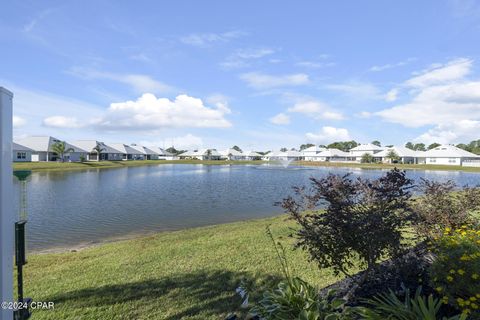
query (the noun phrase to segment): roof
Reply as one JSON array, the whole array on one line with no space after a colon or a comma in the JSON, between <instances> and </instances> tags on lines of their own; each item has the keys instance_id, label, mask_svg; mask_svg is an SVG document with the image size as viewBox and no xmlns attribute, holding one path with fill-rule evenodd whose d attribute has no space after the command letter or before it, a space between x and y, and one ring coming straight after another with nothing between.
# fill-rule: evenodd
<instances>
[{"instance_id":1,"label":"roof","mask_svg":"<svg viewBox=\"0 0 480 320\"><path fill-rule=\"evenodd\" d=\"M480 155L477 155L452 145L441 145L437 147L427 151L424 154L425 157L450 158L480 158Z\"/></svg>"},{"instance_id":2,"label":"roof","mask_svg":"<svg viewBox=\"0 0 480 320\"><path fill-rule=\"evenodd\" d=\"M62 142L62 140L56 138L51 136L31 136L15 141L16 143L27 147L37 152L54 152L52 148L54 144L58 142ZM87 151L75 145L65 142L66 146L66 149L73 149L73 152L87 152Z\"/></svg>"},{"instance_id":3,"label":"roof","mask_svg":"<svg viewBox=\"0 0 480 320\"><path fill-rule=\"evenodd\" d=\"M350 151L380 151L384 149L383 147L380 147L376 145L369 143L365 144L361 144L351 149Z\"/></svg>"},{"instance_id":4,"label":"roof","mask_svg":"<svg viewBox=\"0 0 480 320\"><path fill-rule=\"evenodd\" d=\"M313 153L313 152L317 153L327 150L327 148L323 147L316 146L312 146L312 147L307 148L301 151L304 153Z\"/></svg>"},{"instance_id":5,"label":"roof","mask_svg":"<svg viewBox=\"0 0 480 320\"><path fill-rule=\"evenodd\" d=\"M237 149L230 148L219 152L222 156L226 156L230 155L235 156L245 156L245 154L236 150Z\"/></svg>"},{"instance_id":6,"label":"roof","mask_svg":"<svg viewBox=\"0 0 480 320\"><path fill-rule=\"evenodd\" d=\"M136 144L131 144L130 147L137 151L141 154L157 154L154 151L143 146Z\"/></svg>"},{"instance_id":7,"label":"roof","mask_svg":"<svg viewBox=\"0 0 480 320\"><path fill-rule=\"evenodd\" d=\"M110 146L111 146L115 149L119 150L121 154L144 154L144 152L141 152L128 145L121 143L111 143Z\"/></svg>"},{"instance_id":8,"label":"roof","mask_svg":"<svg viewBox=\"0 0 480 320\"><path fill-rule=\"evenodd\" d=\"M201 150L193 151L187 151L183 153L179 154L179 156L195 157L196 156L206 156L208 150L211 150L211 152L210 156L221 156L221 154L217 151L213 149L199 149Z\"/></svg>"},{"instance_id":9,"label":"roof","mask_svg":"<svg viewBox=\"0 0 480 320\"><path fill-rule=\"evenodd\" d=\"M301 157L302 155L302 153L298 151L294 150L290 150L283 152L284 151L279 151L273 152L266 154L267 156L272 157Z\"/></svg>"},{"instance_id":10,"label":"roof","mask_svg":"<svg viewBox=\"0 0 480 320\"><path fill-rule=\"evenodd\" d=\"M375 154L374 156L377 157L384 157L388 156L389 152L393 151L400 157L425 157L425 153L426 152L413 150L402 146L392 146L394 147L389 147L380 152Z\"/></svg>"},{"instance_id":11,"label":"roof","mask_svg":"<svg viewBox=\"0 0 480 320\"><path fill-rule=\"evenodd\" d=\"M14 142L13 141L12 150L15 151L34 151L34 150L25 146L18 144Z\"/></svg>"},{"instance_id":12,"label":"roof","mask_svg":"<svg viewBox=\"0 0 480 320\"><path fill-rule=\"evenodd\" d=\"M351 154L338 149L333 148L329 148L319 154L318 156L325 157L351 157Z\"/></svg>"},{"instance_id":13,"label":"roof","mask_svg":"<svg viewBox=\"0 0 480 320\"><path fill-rule=\"evenodd\" d=\"M95 140L76 140L71 143L89 152L95 152L94 149L98 144L100 144L102 149L101 154L114 153L122 153L122 152L102 142Z\"/></svg>"},{"instance_id":14,"label":"roof","mask_svg":"<svg viewBox=\"0 0 480 320\"><path fill-rule=\"evenodd\" d=\"M254 151L246 151L243 153L245 156L252 157L262 157L262 155Z\"/></svg>"},{"instance_id":15,"label":"roof","mask_svg":"<svg viewBox=\"0 0 480 320\"><path fill-rule=\"evenodd\" d=\"M153 146L152 147L148 147L148 149L152 150L154 152L159 155L172 156L173 154L159 147Z\"/></svg>"}]
</instances>

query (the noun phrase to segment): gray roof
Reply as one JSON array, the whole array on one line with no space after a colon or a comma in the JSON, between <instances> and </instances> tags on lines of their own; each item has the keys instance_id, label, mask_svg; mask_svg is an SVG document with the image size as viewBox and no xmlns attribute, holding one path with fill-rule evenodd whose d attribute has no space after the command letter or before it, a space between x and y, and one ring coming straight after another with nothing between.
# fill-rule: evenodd
<instances>
[{"instance_id":1,"label":"gray roof","mask_svg":"<svg viewBox=\"0 0 480 320\"><path fill-rule=\"evenodd\" d=\"M110 143L109 145L118 150L123 154L144 154L144 153L137 150L126 144L120 143Z\"/></svg>"},{"instance_id":2,"label":"gray roof","mask_svg":"<svg viewBox=\"0 0 480 320\"><path fill-rule=\"evenodd\" d=\"M351 149L350 151L380 151L384 149L383 147L380 147L370 143L366 143L368 144L361 144Z\"/></svg>"},{"instance_id":3,"label":"gray roof","mask_svg":"<svg viewBox=\"0 0 480 320\"><path fill-rule=\"evenodd\" d=\"M12 150L15 151L35 151L32 149L27 147L14 142L13 141Z\"/></svg>"},{"instance_id":4,"label":"gray roof","mask_svg":"<svg viewBox=\"0 0 480 320\"><path fill-rule=\"evenodd\" d=\"M480 158L480 155L477 155L452 145L441 145L437 147L427 151L424 154L425 157L442 158Z\"/></svg>"},{"instance_id":5,"label":"gray roof","mask_svg":"<svg viewBox=\"0 0 480 320\"><path fill-rule=\"evenodd\" d=\"M117 153L118 154L122 153L122 152L102 142L95 140L76 140L71 143L89 152L95 152L93 149L99 144L101 145L102 149L105 149L100 153L102 154L113 153L113 154Z\"/></svg>"},{"instance_id":6,"label":"gray roof","mask_svg":"<svg viewBox=\"0 0 480 320\"><path fill-rule=\"evenodd\" d=\"M330 148L318 154L319 156L324 157L351 157L351 154L338 149L332 148Z\"/></svg>"},{"instance_id":7,"label":"gray roof","mask_svg":"<svg viewBox=\"0 0 480 320\"><path fill-rule=\"evenodd\" d=\"M17 140L16 143L27 147L34 150L36 152L54 152L52 148L54 144L58 142L62 142L62 140L49 136L33 136ZM86 150L70 143L66 142L66 149L73 149L73 152L87 152Z\"/></svg>"},{"instance_id":8,"label":"gray roof","mask_svg":"<svg viewBox=\"0 0 480 320\"><path fill-rule=\"evenodd\" d=\"M425 153L426 152L413 150L402 146L395 146L391 147L388 147L382 151L373 155L376 157L386 157L389 153L389 152L393 151L400 157L425 157Z\"/></svg>"}]
</instances>

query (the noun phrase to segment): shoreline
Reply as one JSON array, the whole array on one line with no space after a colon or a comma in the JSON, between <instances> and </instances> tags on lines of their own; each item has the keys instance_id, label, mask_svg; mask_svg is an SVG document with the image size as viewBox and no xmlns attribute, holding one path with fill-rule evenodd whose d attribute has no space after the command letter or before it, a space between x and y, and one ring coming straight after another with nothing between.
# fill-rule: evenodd
<instances>
[{"instance_id":1,"label":"shoreline","mask_svg":"<svg viewBox=\"0 0 480 320\"><path fill-rule=\"evenodd\" d=\"M59 162L17 162L13 163L14 170L30 170L36 172L55 172L100 169L122 168L129 167L149 166L162 165L183 164L196 165L194 164L209 165L259 165L269 163L268 161L259 160L253 161L241 161L203 160L133 160L131 161L120 161L80 162L63 163ZM299 166L310 167L343 168L378 169L391 169L396 168L404 170L420 170L469 172L471 173L480 172L480 167L471 167L443 165L417 164L381 164L328 162L300 161L293 161L291 164Z\"/></svg>"}]
</instances>

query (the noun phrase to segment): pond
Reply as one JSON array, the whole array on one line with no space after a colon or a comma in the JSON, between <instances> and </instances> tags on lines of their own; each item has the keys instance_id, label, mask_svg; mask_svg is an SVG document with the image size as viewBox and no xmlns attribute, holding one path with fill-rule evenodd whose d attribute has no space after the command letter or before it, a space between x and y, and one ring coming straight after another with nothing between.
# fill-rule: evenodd
<instances>
[{"instance_id":1,"label":"pond","mask_svg":"<svg viewBox=\"0 0 480 320\"><path fill-rule=\"evenodd\" d=\"M368 170L352 168L306 167L291 167L290 168L242 165L209 165L162 164L155 166L131 167L115 169L101 169L82 171L58 172L34 172L28 181L28 194L29 214L27 228L28 250L35 251L57 248L68 248L162 231L188 228L277 215L283 212L280 208L273 204L292 193L291 186L296 185L306 185L310 177L321 177L331 172L341 174L350 172L355 176L375 178L383 174L384 170ZM423 178L445 181L451 179L461 185L467 184L472 185L480 184L480 173L410 170L407 175L416 180ZM18 207L18 185L15 181L16 198Z\"/></svg>"}]
</instances>

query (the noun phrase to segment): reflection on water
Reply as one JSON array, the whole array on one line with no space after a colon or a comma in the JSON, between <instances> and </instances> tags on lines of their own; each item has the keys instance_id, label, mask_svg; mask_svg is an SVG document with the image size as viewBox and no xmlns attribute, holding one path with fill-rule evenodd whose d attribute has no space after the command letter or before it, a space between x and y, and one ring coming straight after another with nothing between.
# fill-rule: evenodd
<instances>
[{"instance_id":1,"label":"reflection on water","mask_svg":"<svg viewBox=\"0 0 480 320\"><path fill-rule=\"evenodd\" d=\"M194 165L170 165L165 165L65 172L34 172L30 178L28 188L29 210L28 236L29 250L36 250L90 243L121 236L207 225L275 215L283 211L273 204L291 193L291 186L307 184L310 177L321 177L331 172L341 174L352 172L356 176L376 178L386 170L364 170L356 168L296 167L267 169L262 166L248 166L220 165L216 166ZM466 184L475 185L480 183L480 174L461 172L410 170L408 176L415 179L425 178L443 181L451 179L462 185Z\"/></svg>"}]
</instances>

